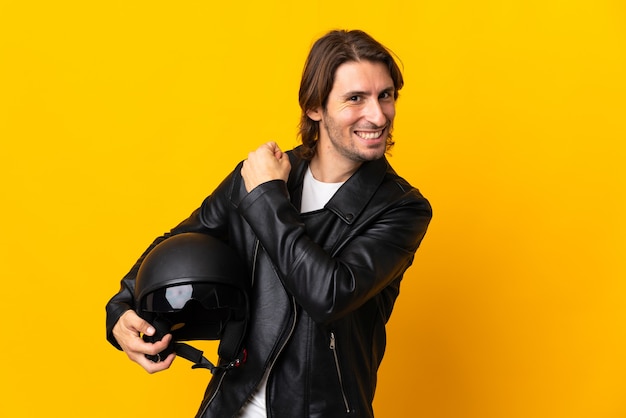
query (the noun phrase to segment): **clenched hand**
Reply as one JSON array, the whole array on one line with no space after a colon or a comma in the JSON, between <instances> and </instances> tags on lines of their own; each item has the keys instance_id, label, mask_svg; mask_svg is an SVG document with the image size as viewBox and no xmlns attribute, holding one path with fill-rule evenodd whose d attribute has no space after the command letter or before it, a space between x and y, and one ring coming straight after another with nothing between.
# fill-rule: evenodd
<instances>
[{"instance_id":1,"label":"clenched hand","mask_svg":"<svg viewBox=\"0 0 626 418\"><path fill-rule=\"evenodd\" d=\"M173 335L169 334L159 341L154 343L148 343L142 339L141 334L145 334L151 336L155 333L155 329L147 322L140 317L132 310L129 310L122 315L113 328L112 332L119 345L131 360L137 363L149 373L154 373L169 368L175 357L174 352L160 362L155 363L145 357L146 354L155 355L166 349Z\"/></svg>"},{"instance_id":2,"label":"clenched hand","mask_svg":"<svg viewBox=\"0 0 626 418\"><path fill-rule=\"evenodd\" d=\"M275 142L267 142L248 154L248 159L244 161L241 172L247 192L249 192L259 185L266 182L274 180L280 180L287 181L291 168L288 156L282 152Z\"/></svg>"}]
</instances>

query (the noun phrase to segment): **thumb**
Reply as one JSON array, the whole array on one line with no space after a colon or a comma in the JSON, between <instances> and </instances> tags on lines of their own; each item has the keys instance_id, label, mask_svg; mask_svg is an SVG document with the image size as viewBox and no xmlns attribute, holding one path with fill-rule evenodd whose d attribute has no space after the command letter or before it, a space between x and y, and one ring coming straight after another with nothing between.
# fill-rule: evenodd
<instances>
[{"instance_id":1,"label":"thumb","mask_svg":"<svg viewBox=\"0 0 626 418\"><path fill-rule=\"evenodd\" d=\"M152 325L142 318L135 312L129 309L124 315L125 323L127 328L140 332L149 336L153 336L156 331Z\"/></svg>"},{"instance_id":2,"label":"thumb","mask_svg":"<svg viewBox=\"0 0 626 418\"><path fill-rule=\"evenodd\" d=\"M153 326L148 322L142 318L138 316L141 321L138 328L140 332L148 336L153 336L156 332L156 330L154 326Z\"/></svg>"},{"instance_id":3,"label":"thumb","mask_svg":"<svg viewBox=\"0 0 626 418\"><path fill-rule=\"evenodd\" d=\"M144 321L145 323L145 329L143 332L145 335L152 336L154 335L156 331L154 327L148 323Z\"/></svg>"},{"instance_id":4,"label":"thumb","mask_svg":"<svg viewBox=\"0 0 626 418\"><path fill-rule=\"evenodd\" d=\"M288 155L285 153L280 153L282 154L278 157L277 158L280 164L285 167L290 167L290 161Z\"/></svg>"}]
</instances>

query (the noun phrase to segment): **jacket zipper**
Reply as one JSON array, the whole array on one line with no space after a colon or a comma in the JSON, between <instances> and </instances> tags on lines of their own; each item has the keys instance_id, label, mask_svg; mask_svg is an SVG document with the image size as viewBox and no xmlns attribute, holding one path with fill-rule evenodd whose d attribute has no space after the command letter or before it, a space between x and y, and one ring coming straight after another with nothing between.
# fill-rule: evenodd
<instances>
[{"instance_id":1,"label":"jacket zipper","mask_svg":"<svg viewBox=\"0 0 626 418\"><path fill-rule=\"evenodd\" d=\"M295 301L295 297L291 297L293 312L293 320L291 328L288 334L280 348L276 354L273 361L269 366L267 370L268 378L266 384L268 386L271 372L279 356L282 352L289 341L295 329L297 317L297 306ZM269 397L270 391L266 391L266 413L268 417L271 417L270 401Z\"/></svg>"},{"instance_id":2,"label":"jacket zipper","mask_svg":"<svg viewBox=\"0 0 626 418\"><path fill-rule=\"evenodd\" d=\"M336 341L334 331L330 331L330 348L333 354L336 370L338 377L342 396L345 408L347 413L350 413L350 409L344 387L344 384L340 367L338 355L336 347Z\"/></svg>"},{"instance_id":3,"label":"jacket zipper","mask_svg":"<svg viewBox=\"0 0 626 418\"><path fill-rule=\"evenodd\" d=\"M296 298L292 296L290 297L292 305L293 319L291 327L287 335L279 349L276 353L272 362L264 373L267 373L267 378L266 387L269 383L271 372L278 358L282 352L289 341L295 329L297 320L297 305L295 299ZM270 391L266 391L266 413L268 418L272 415L270 406ZM255 253L253 268L256 269L256 263L260 242L257 238L256 242ZM277 271L277 269L273 268Z\"/></svg>"},{"instance_id":4,"label":"jacket zipper","mask_svg":"<svg viewBox=\"0 0 626 418\"><path fill-rule=\"evenodd\" d=\"M228 370L224 370L221 374L217 387L213 393L211 397L206 403L200 415L198 416L204 416L205 413L208 408L218 393L221 387L221 385L225 376Z\"/></svg>"}]
</instances>

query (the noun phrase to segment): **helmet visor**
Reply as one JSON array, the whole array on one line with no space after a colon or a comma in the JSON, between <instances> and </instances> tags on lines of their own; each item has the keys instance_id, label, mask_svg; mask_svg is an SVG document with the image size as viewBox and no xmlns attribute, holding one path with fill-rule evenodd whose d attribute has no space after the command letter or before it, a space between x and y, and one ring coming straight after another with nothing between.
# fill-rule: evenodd
<instances>
[{"instance_id":1,"label":"helmet visor","mask_svg":"<svg viewBox=\"0 0 626 418\"><path fill-rule=\"evenodd\" d=\"M183 310L187 304L193 301L208 310L226 308L238 308L244 306L245 301L243 293L234 287L222 284L202 283L195 283L191 284L187 283L158 289L146 296L143 301L142 308L145 312L166 313L177 312Z\"/></svg>"}]
</instances>

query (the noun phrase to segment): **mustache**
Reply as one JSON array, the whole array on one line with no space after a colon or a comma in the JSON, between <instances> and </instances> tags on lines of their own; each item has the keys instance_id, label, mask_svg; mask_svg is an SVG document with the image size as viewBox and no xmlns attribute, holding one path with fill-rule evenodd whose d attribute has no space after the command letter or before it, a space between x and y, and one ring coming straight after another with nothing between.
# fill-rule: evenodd
<instances>
[{"instance_id":1,"label":"mustache","mask_svg":"<svg viewBox=\"0 0 626 418\"><path fill-rule=\"evenodd\" d=\"M392 121L388 119L384 125L378 125L371 123L368 122L361 126L356 126L354 130L380 130L388 128L388 129L390 133L393 127L393 123Z\"/></svg>"}]
</instances>

